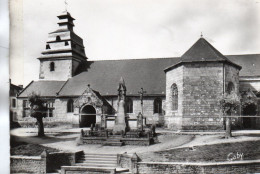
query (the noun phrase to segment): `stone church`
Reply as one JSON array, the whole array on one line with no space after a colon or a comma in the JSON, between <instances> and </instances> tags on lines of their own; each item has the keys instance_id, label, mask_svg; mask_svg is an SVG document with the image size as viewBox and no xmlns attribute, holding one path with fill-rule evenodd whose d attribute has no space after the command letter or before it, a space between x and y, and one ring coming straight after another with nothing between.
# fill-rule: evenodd
<instances>
[{"instance_id":1,"label":"stone church","mask_svg":"<svg viewBox=\"0 0 260 174\"><path fill-rule=\"evenodd\" d=\"M232 91L242 98L244 105L240 107L238 117L233 119L234 127L241 129L256 129L260 127L258 117L239 117L242 116L259 116L260 104L260 54L224 56L202 37L197 40L193 46L180 57L145 59L89 61L85 53L83 39L73 32L73 18L68 12L64 12L58 16L58 29L50 33L44 49L38 59L40 63L39 80L33 81L18 94L18 103L17 120L23 126L35 126L35 119L30 117L29 112L28 97L33 91L47 100L47 116L44 120L45 126L88 127L92 124L100 124L102 117L113 121L117 113L118 86L122 77L126 90L126 114L129 121L136 119L137 115L142 112L147 124L155 124L177 130L223 130L224 121L220 107L220 101L226 91ZM143 105L141 105L140 94L141 87L145 92L143 96Z\"/></svg>"}]
</instances>

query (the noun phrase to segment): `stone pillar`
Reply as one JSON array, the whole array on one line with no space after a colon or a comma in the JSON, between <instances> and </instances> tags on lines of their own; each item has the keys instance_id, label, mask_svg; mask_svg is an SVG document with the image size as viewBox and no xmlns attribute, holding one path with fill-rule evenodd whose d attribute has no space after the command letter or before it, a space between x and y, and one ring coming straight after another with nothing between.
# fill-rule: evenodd
<instances>
[{"instance_id":1,"label":"stone pillar","mask_svg":"<svg viewBox=\"0 0 260 174\"><path fill-rule=\"evenodd\" d=\"M125 115L126 117L125 110L125 102L126 101L123 100L119 101L118 107L118 111L117 116L115 119L116 119L114 129L113 127L113 132L116 133L120 133L118 132L124 131L125 133L126 129L126 122Z\"/></svg>"},{"instance_id":2,"label":"stone pillar","mask_svg":"<svg viewBox=\"0 0 260 174\"><path fill-rule=\"evenodd\" d=\"M140 111L137 117L137 129L142 131L143 129L143 115L141 113Z\"/></svg>"},{"instance_id":3,"label":"stone pillar","mask_svg":"<svg viewBox=\"0 0 260 174\"><path fill-rule=\"evenodd\" d=\"M115 124L113 129L113 133L115 134L119 134L123 131L125 132L127 128L126 119L125 105L126 95L126 89L124 81L122 77L121 77L118 89L118 106L117 115L115 119Z\"/></svg>"}]
</instances>

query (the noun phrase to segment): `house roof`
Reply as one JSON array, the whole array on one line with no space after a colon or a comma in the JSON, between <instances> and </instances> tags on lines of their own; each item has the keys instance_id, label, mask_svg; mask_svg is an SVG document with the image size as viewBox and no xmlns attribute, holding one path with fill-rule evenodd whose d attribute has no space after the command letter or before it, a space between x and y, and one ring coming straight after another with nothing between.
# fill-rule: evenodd
<instances>
[{"instance_id":1,"label":"house roof","mask_svg":"<svg viewBox=\"0 0 260 174\"><path fill-rule=\"evenodd\" d=\"M124 78L127 91L127 95L138 95L138 90L139 92L142 86L146 92L147 91L146 95L165 95L166 81L164 70L167 66L180 62L180 58L173 57L171 58L161 58L139 59L117 60L91 61L87 61L89 68L85 71L71 78L65 83L62 81L36 81L29 85L20 95L20 97L25 97L34 90L36 90L43 95L48 96L56 96L56 92L59 92L59 96L81 96L89 83L91 88L97 91L99 91L102 96L117 95L117 88L121 77ZM237 64L244 68L240 71L240 76L260 76L260 54L253 54L251 55L231 55L226 57Z\"/></svg>"},{"instance_id":2,"label":"house roof","mask_svg":"<svg viewBox=\"0 0 260 174\"><path fill-rule=\"evenodd\" d=\"M40 96L47 97L52 97L56 96L56 93L61 89L65 82L66 81L32 81L26 88L24 88L23 92L22 90L18 97L27 97L33 92L40 95Z\"/></svg>"},{"instance_id":3,"label":"house roof","mask_svg":"<svg viewBox=\"0 0 260 174\"><path fill-rule=\"evenodd\" d=\"M16 94L18 94L20 90L21 92L22 88L22 87L12 84L10 84L10 88L9 95L12 96L16 96Z\"/></svg>"}]
</instances>

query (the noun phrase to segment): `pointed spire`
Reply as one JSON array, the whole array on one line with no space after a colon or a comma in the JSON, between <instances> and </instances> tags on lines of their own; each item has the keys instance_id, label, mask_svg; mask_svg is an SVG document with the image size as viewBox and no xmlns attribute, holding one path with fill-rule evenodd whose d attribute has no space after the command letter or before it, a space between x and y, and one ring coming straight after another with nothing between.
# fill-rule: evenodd
<instances>
[{"instance_id":1,"label":"pointed spire","mask_svg":"<svg viewBox=\"0 0 260 174\"><path fill-rule=\"evenodd\" d=\"M124 77L121 77L119 82L118 91L124 91L125 93L126 89L125 82L123 78Z\"/></svg>"},{"instance_id":2,"label":"pointed spire","mask_svg":"<svg viewBox=\"0 0 260 174\"><path fill-rule=\"evenodd\" d=\"M123 77L121 77L119 83L120 84L124 85L125 87L125 83Z\"/></svg>"}]
</instances>

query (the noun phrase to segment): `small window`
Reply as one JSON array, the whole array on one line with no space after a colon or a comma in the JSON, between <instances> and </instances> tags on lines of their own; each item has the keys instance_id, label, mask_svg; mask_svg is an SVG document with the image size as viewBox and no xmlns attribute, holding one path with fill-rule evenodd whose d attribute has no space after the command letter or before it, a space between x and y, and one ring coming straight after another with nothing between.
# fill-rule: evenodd
<instances>
[{"instance_id":1,"label":"small window","mask_svg":"<svg viewBox=\"0 0 260 174\"><path fill-rule=\"evenodd\" d=\"M73 103L74 103L72 99L69 99L67 103L67 111L68 113L73 112L74 112L74 108Z\"/></svg>"},{"instance_id":2,"label":"small window","mask_svg":"<svg viewBox=\"0 0 260 174\"><path fill-rule=\"evenodd\" d=\"M29 104L27 100L23 100L23 117L28 117L30 115L29 108Z\"/></svg>"},{"instance_id":3,"label":"small window","mask_svg":"<svg viewBox=\"0 0 260 174\"><path fill-rule=\"evenodd\" d=\"M69 45L68 41L65 41L65 46L68 46Z\"/></svg>"},{"instance_id":4,"label":"small window","mask_svg":"<svg viewBox=\"0 0 260 174\"><path fill-rule=\"evenodd\" d=\"M50 49L50 45L48 43L46 46L46 49Z\"/></svg>"},{"instance_id":5,"label":"small window","mask_svg":"<svg viewBox=\"0 0 260 174\"><path fill-rule=\"evenodd\" d=\"M16 99L13 98L12 101L12 108L16 108Z\"/></svg>"},{"instance_id":6,"label":"small window","mask_svg":"<svg viewBox=\"0 0 260 174\"><path fill-rule=\"evenodd\" d=\"M55 64L56 63L52 62L50 64L50 71L55 71Z\"/></svg>"},{"instance_id":7,"label":"small window","mask_svg":"<svg viewBox=\"0 0 260 174\"><path fill-rule=\"evenodd\" d=\"M56 36L56 41L61 41L61 40L60 36Z\"/></svg>"},{"instance_id":8,"label":"small window","mask_svg":"<svg viewBox=\"0 0 260 174\"><path fill-rule=\"evenodd\" d=\"M178 110L178 89L176 84L174 83L171 87L171 96L172 106L172 110Z\"/></svg>"},{"instance_id":9,"label":"small window","mask_svg":"<svg viewBox=\"0 0 260 174\"><path fill-rule=\"evenodd\" d=\"M162 100L160 98L156 98L154 101L154 113L162 113Z\"/></svg>"},{"instance_id":10,"label":"small window","mask_svg":"<svg viewBox=\"0 0 260 174\"><path fill-rule=\"evenodd\" d=\"M126 104L126 113L133 113L133 103L132 99L128 98L127 97Z\"/></svg>"},{"instance_id":11,"label":"small window","mask_svg":"<svg viewBox=\"0 0 260 174\"><path fill-rule=\"evenodd\" d=\"M53 117L53 112L54 108L53 104L54 106L54 101L48 101L48 103L46 103L47 109L47 114L46 112L47 115L45 116L49 117Z\"/></svg>"}]
</instances>

